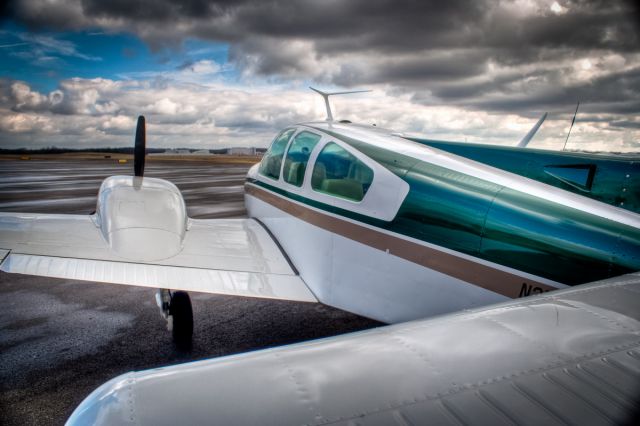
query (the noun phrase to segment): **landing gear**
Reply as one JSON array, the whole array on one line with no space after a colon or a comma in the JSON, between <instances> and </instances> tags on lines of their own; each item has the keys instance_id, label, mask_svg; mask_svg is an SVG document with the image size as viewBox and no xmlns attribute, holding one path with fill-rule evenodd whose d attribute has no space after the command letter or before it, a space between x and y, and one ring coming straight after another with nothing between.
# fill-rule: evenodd
<instances>
[{"instance_id":1,"label":"landing gear","mask_svg":"<svg viewBox=\"0 0 640 426\"><path fill-rule=\"evenodd\" d=\"M193 316L190 298L187 292L182 291L178 291L173 293L170 306L170 315L173 319L173 328L172 332L174 341L178 347L185 348L191 346L193 331Z\"/></svg>"},{"instance_id":2,"label":"landing gear","mask_svg":"<svg viewBox=\"0 0 640 426\"><path fill-rule=\"evenodd\" d=\"M162 315L167 321L167 329L172 332L174 342L179 350L187 350L191 348L192 337L193 333L193 313L190 298L187 292L181 291L172 292L167 289L159 289L156 295L156 301L161 310Z\"/></svg>"}]
</instances>

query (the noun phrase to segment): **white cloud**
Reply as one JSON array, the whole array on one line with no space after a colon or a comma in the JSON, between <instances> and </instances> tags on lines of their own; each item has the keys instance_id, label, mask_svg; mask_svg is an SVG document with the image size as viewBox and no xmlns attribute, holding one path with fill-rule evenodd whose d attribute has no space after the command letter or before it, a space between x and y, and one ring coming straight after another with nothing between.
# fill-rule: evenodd
<instances>
[{"instance_id":1,"label":"white cloud","mask_svg":"<svg viewBox=\"0 0 640 426\"><path fill-rule=\"evenodd\" d=\"M564 7L561 5L556 1L555 1L551 4L550 9L553 13L557 15L561 15L567 12L569 10L565 7Z\"/></svg>"},{"instance_id":2,"label":"white cloud","mask_svg":"<svg viewBox=\"0 0 640 426\"><path fill-rule=\"evenodd\" d=\"M203 60L196 62L187 68L192 72L198 74L210 74L217 73L221 68L219 64L214 61L210 60Z\"/></svg>"},{"instance_id":3,"label":"white cloud","mask_svg":"<svg viewBox=\"0 0 640 426\"><path fill-rule=\"evenodd\" d=\"M11 93L15 100L15 107L18 109L25 108L36 108L45 103L48 99L47 97L37 92L32 91L30 87L26 84L21 82L16 82L11 85Z\"/></svg>"},{"instance_id":4,"label":"white cloud","mask_svg":"<svg viewBox=\"0 0 640 426\"><path fill-rule=\"evenodd\" d=\"M141 114L147 117L149 147L173 147L216 148L234 146L267 146L277 131L288 125L300 122L325 119L323 100L301 85L296 88L267 85L241 86L229 83L203 85L171 80L120 80L75 78L61 82L60 89L47 94L40 93L21 81L9 84L11 97L3 98L0 107L0 144L4 147L38 147L54 145L76 147L99 146L128 146L132 144L136 117ZM334 98L332 104L336 118L383 127L436 139L515 145L537 120L536 116L525 118L515 113L505 114L468 110L461 106L424 105L416 104L411 93L396 94L390 87L377 86L375 92ZM613 128L608 124L616 120L614 116L580 113L568 146L594 150L640 150L640 130L636 128ZM562 149L573 111L553 111L532 143L532 147Z\"/></svg>"},{"instance_id":5,"label":"white cloud","mask_svg":"<svg viewBox=\"0 0 640 426\"><path fill-rule=\"evenodd\" d=\"M56 134L58 129L55 125L55 121L50 117L32 113L10 113L6 110L4 114L0 114L0 131L10 134L17 134L35 132L51 135Z\"/></svg>"},{"instance_id":6,"label":"white cloud","mask_svg":"<svg viewBox=\"0 0 640 426\"><path fill-rule=\"evenodd\" d=\"M179 104L172 102L169 98L164 98L157 101L152 105L149 108L150 111L160 114L172 115L177 113Z\"/></svg>"},{"instance_id":7,"label":"white cloud","mask_svg":"<svg viewBox=\"0 0 640 426\"><path fill-rule=\"evenodd\" d=\"M61 40L49 35L29 33L21 32L23 33L15 33L15 36L24 41L23 45L32 45L31 50L20 52L25 58L31 59L42 64L47 61L58 60L58 58L50 55L59 55L69 57L74 57L90 61L102 61L102 57L85 54L79 51L74 43L66 40Z\"/></svg>"},{"instance_id":8,"label":"white cloud","mask_svg":"<svg viewBox=\"0 0 640 426\"><path fill-rule=\"evenodd\" d=\"M100 129L103 130L108 131L112 129L115 130L119 130L128 132L134 127L136 122L133 117L118 115L114 116L110 116L103 120L100 125Z\"/></svg>"},{"instance_id":9,"label":"white cloud","mask_svg":"<svg viewBox=\"0 0 640 426\"><path fill-rule=\"evenodd\" d=\"M195 84L212 86L224 81L223 73L230 70L231 66L227 64L223 66L212 60L201 60L196 62L187 64L181 67L177 70L165 71L140 71L124 73L119 74L118 77L125 80L146 80L150 81L156 79L169 80L173 82L191 83Z\"/></svg>"}]
</instances>

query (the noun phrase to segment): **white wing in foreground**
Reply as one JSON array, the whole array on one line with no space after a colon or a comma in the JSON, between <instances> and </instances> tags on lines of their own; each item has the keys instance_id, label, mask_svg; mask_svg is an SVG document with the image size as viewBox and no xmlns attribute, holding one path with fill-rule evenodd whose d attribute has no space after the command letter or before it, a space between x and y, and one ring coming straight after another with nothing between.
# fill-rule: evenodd
<instances>
[{"instance_id":1,"label":"white wing in foreground","mask_svg":"<svg viewBox=\"0 0 640 426\"><path fill-rule=\"evenodd\" d=\"M116 378L100 387L79 406L68 421L67 425L128 423L142 425L186 424L263 425L306 424L359 425L482 424L632 424L639 410L640 370L640 273L582 286L471 311L374 329L369 331L285 347L128 374Z\"/></svg>"},{"instance_id":2,"label":"white wing in foreground","mask_svg":"<svg viewBox=\"0 0 640 426\"><path fill-rule=\"evenodd\" d=\"M105 180L100 191L97 213L91 216L0 213L0 269L6 272L191 291L315 302L315 298L290 264L280 248L262 225L253 219L224 219L196 220L187 218L184 204L177 188L168 182L150 178L113 177Z\"/></svg>"}]
</instances>

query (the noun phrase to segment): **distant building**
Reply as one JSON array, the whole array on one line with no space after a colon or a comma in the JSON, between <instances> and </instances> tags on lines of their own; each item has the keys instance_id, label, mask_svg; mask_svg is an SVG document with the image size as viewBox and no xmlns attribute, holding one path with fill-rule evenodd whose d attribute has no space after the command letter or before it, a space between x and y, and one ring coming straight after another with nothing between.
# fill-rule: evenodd
<instances>
[{"instance_id":1,"label":"distant building","mask_svg":"<svg viewBox=\"0 0 640 426\"><path fill-rule=\"evenodd\" d=\"M249 148L245 147L235 147L231 148L227 148L227 154L230 155L249 155L251 156L256 155L256 151L254 147Z\"/></svg>"},{"instance_id":2,"label":"distant building","mask_svg":"<svg viewBox=\"0 0 640 426\"><path fill-rule=\"evenodd\" d=\"M266 152L266 148L244 147L233 147L231 148L207 149L198 149L200 150L183 148L172 148L164 150L163 154L180 155L208 155L212 154L223 155L250 156L261 156Z\"/></svg>"},{"instance_id":3,"label":"distant building","mask_svg":"<svg viewBox=\"0 0 640 426\"><path fill-rule=\"evenodd\" d=\"M185 154L189 154L192 152L188 149L166 149L164 153L167 154L181 154L179 155Z\"/></svg>"}]
</instances>

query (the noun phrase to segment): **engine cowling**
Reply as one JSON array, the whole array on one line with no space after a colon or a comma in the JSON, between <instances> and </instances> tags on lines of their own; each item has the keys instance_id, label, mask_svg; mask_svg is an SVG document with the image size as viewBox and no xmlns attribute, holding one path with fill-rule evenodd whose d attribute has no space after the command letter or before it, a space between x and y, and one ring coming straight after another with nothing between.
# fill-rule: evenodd
<instances>
[{"instance_id":1,"label":"engine cowling","mask_svg":"<svg viewBox=\"0 0 640 426\"><path fill-rule=\"evenodd\" d=\"M121 176L113 176L104 180L99 190L96 214L96 222L100 228L104 237L116 255L131 261L156 261L173 257L182 250L182 243L186 232L188 221L185 202L178 188L172 183L162 179L143 177Z\"/></svg>"}]
</instances>

